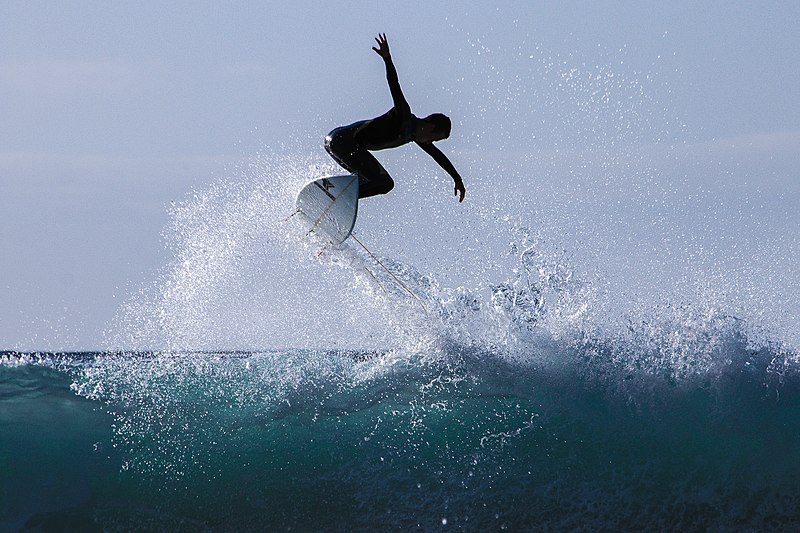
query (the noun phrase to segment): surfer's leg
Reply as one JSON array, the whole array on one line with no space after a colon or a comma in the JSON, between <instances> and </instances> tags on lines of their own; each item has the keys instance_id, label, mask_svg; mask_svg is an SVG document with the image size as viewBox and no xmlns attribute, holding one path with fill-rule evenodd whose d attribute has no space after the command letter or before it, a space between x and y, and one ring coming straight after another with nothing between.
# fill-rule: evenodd
<instances>
[{"instance_id":1,"label":"surfer's leg","mask_svg":"<svg viewBox=\"0 0 800 533\"><path fill-rule=\"evenodd\" d=\"M334 129L325 139L325 148L335 161L351 173L359 176L359 199L380 194L385 194L392 190L394 183L391 177L381 164L369 151L356 141L354 134L356 129L354 125Z\"/></svg>"},{"instance_id":2,"label":"surfer's leg","mask_svg":"<svg viewBox=\"0 0 800 533\"><path fill-rule=\"evenodd\" d=\"M394 183L392 178L376 158L365 148L360 147L353 155L358 169L359 183L359 198L364 198L376 195L385 194L391 191L394 186Z\"/></svg>"}]
</instances>

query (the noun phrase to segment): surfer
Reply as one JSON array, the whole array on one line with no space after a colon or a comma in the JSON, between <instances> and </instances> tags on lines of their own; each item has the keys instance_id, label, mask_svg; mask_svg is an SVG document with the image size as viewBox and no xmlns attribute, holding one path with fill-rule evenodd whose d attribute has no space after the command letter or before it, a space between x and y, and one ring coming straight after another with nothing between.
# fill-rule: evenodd
<instances>
[{"instance_id":1,"label":"surfer","mask_svg":"<svg viewBox=\"0 0 800 533\"><path fill-rule=\"evenodd\" d=\"M421 119L413 115L400 87L397 73L391 57L386 34L381 34L375 39L378 46L372 49L384 60L388 84L394 105L388 112L374 119L360 121L347 126L339 127L330 132L325 139L325 148L335 161L351 173L359 176L359 198L389 193L395 182L381 164L370 152L402 146L413 141L436 161L454 180L454 192L461 203L465 195L465 188L462 179L451 162L433 143L448 138L451 130L451 121L446 115L436 113Z\"/></svg>"}]
</instances>

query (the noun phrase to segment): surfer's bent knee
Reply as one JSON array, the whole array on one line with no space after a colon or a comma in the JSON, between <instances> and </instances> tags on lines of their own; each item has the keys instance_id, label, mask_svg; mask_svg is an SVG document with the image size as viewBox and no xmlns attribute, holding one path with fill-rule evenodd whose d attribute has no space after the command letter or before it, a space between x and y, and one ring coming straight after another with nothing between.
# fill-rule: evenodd
<instances>
[{"instance_id":1,"label":"surfer's bent knee","mask_svg":"<svg viewBox=\"0 0 800 533\"><path fill-rule=\"evenodd\" d=\"M376 180L376 186L377 194L386 194L390 192L394 187L394 182L388 173L384 173L386 174L382 174L378 180Z\"/></svg>"},{"instance_id":2,"label":"surfer's bent knee","mask_svg":"<svg viewBox=\"0 0 800 533\"><path fill-rule=\"evenodd\" d=\"M390 192L394 187L394 181L390 178L388 178L385 190L386 193Z\"/></svg>"}]
</instances>

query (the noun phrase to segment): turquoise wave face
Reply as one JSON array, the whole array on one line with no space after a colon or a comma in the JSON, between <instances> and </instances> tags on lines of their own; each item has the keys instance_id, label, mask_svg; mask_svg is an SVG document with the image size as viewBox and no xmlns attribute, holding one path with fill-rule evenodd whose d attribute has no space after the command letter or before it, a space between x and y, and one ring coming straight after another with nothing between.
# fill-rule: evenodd
<instances>
[{"instance_id":1,"label":"turquoise wave face","mask_svg":"<svg viewBox=\"0 0 800 533\"><path fill-rule=\"evenodd\" d=\"M561 349L558 361L547 365L509 361L478 350L452 350L443 358L400 358L392 353L293 351L226 354L106 354L7 356L0 370L0 464L2 468L2 529L71 527L85 530L123 528L254 530L368 530L457 527L467 530L551 528L677 529L793 527L800 521L794 504L800 496L800 381L791 369L774 378L775 351L747 349L747 343L731 341L725 351L731 362L726 371L677 380L674 376L599 365L620 347L591 344Z\"/></svg>"}]
</instances>

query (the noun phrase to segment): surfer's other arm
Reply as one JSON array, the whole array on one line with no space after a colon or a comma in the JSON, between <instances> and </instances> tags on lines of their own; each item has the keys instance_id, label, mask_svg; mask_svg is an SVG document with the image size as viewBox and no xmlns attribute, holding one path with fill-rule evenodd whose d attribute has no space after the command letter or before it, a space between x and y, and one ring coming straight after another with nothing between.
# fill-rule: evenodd
<instances>
[{"instance_id":1,"label":"surfer's other arm","mask_svg":"<svg viewBox=\"0 0 800 533\"><path fill-rule=\"evenodd\" d=\"M454 192L456 196L459 196L459 202L463 202L465 194L465 188L461 177L453 165L444 153L443 153L431 142L423 142L417 141L416 144L432 157L454 180Z\"/></svg>"},{"instance_id":2,"label":"surfer's other arm","mask_svg":"<svg viewBox=\"0 0 800 533\"><path fill-rule=\"evenodd\" d=\"M398 75L392 60L387 39L385 34L381 34L375 39L379 47L371 48L383 58L385 64L387 80L393 101L394 107L400 112L410 112L410 107L405 98L400 87Z\"/></svg>"}]
</instances>

